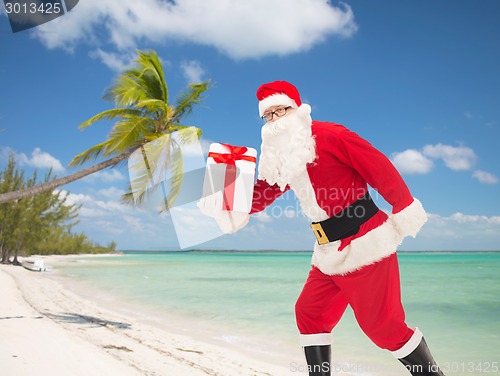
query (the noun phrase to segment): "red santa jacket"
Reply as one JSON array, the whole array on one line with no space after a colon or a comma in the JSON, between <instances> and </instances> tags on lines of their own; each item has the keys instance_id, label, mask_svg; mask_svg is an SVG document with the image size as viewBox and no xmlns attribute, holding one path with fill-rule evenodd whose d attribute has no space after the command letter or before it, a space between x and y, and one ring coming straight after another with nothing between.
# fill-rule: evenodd
<instances>
[{"instance_id":1,"label":"red santa jacket","mask_svg":"<svg viewBox=\"0 0 500 376\"><path fill-rule=\"evenodd\" d=\"M370 184L393 208L390 215L380 210L375 215L362 225L355 235L336 241L321 245L315 243L312 264L328 275L345 274L377 261L394 253L405 236L415 236L427 219L424 209L418 200L414 199L402 178L391 162L368 142L341 125L332 123L313 121L312 134L315 139L317 157L314 162L307 165L307 171L291 180L283 191L276 185L269 185L265 180L258 180L255 185L251 214L263 210L288 189L293 190L297 197L305 214L314 222L321 221L333 216L365 195Z\"/></svg>"}]
</instances>

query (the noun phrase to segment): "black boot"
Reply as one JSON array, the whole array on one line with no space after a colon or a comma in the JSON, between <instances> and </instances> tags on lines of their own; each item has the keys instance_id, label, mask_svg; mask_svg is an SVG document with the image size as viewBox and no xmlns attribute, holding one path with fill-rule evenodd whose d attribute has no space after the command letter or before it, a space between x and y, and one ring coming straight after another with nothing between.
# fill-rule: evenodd
<instances>
[{"instance_id":1,"label":"black boot","mask_svg":"<svg viewBox=\"0 0 500 376\"><path fill-rule=\"evenodd\" d=\"M424 338L422 337L421 341L415 350L404 358L400 358L399 360L407 369L413 376L444 376L444 373L440 370L432 356Z\"/></svg>"},{"instance_id":2,"label":"black boot","mask_svg":"<svg viewBox=\"0 0 500 376\"><path fill-rule=\"evenodd\" d=\"M308 346L304 347L305 355L308 367L309 376L330 376L331 362L331 345L316 345L314 346Z\"/></svg>"}]
</instances>

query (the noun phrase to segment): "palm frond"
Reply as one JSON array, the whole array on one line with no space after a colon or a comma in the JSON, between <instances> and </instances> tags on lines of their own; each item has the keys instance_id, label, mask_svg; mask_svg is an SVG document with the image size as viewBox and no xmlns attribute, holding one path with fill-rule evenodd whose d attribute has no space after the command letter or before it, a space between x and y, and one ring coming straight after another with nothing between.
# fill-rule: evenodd
<instances>
[{"instance_id":1,"label":"palm frond","mask_svg":"<svg viewBox=\"0 0 500 376\"><path fill-rule=\"evenodd\" d=\"M121 107L128 107L142 100L144 100L150 97L148 91L137 78L138 73L131 70L119 76L114 85L108 88L104 96L104 99L112 102Z\"/></svg>"},{"instance_id":2,"label":"palm frond","mask_svg":"<svg viewBox=\"0 0 500 376\"><path fill-rule=\"evenodd\" d=\"M173 122L177 123L181 123L181 119L188 115L192 112L194 105L201 103L202 99L202 94L210 88L210 79L202 83L190 84L188 90L180 95L180 96L176 102L176 106L172 115Z\"/></svg>"},{"instance_id":3,"label":"palm frond","mask_svg":"<svg viewBox=\"0 0 500 376\"><path fill-rule=\"evenodd\" d=\"M128 167L130 183L128 195L131 194L137 206L141 205L145 197L145 195L151 183L151 178L152 174L150 169L149 160L143 146L137 149L136 149L128 159Z\"/></svg>"},{"instance_id":4,"label":"palm frond","mask_svg":"<svg viewBox=\"0 0 500 376\"><path fill-rule=\"evenodd\" d=\"M170 155L171 134L165 135L138 148L129 159L129 175L134 177L134 195L141 196L145 193L150 186L157 186L162 181L166 180Z\"/></svg>"},{"instance_id":5,"label":"palm frond","mask_svg":"<svg viewBox=\"0 0 500 376\"><path fill-rule=\"evenodd\" d=\"M172 134L166 134L145 145L145 149L148 158L150 162L149 163L151 170L155 172L153 174L153 178L155 185L161 178L161 171L166 169L168 166L170 156L170 152L169 148L171 147L172 138Z\"/></svg>"},{"instance_id":6,"label":"palm frond","mask_svg":"<svg viewBox=\"0 0 500 376\"><path fill-rule=\"evenodd\" d=\"M169 191L167 195L168 203L168 208L172 207L180 192L182 187L183 176L184 168L184 163L181 148L174 140L171 144L171 152L167 168L168 168L169 176L168 183L169 181Z\"/></svg>"},{"instance_id":7,"label":"palm frond","mask_svg":"<svg viewBox=\"0 0 500 376\"><path fill-rule=\"evenodd\" d=\"M72 159L68 166L70 167L77 166L84 164L90 160L96 159L103 155L108 147L109 149L111 142L113 141L109 139L105 141L96 145L77 155Z\"/></svg>"},{"instance_id":8,"label":"palm frond","mask_svg":"<svg viewBox=\"0 0 500 376\"><path fill-rule=\"evenodd\" d=\"M152 120L148 118L141 118L137 117L137 118L128 119L115 123L109 135L108 142L109 140L109 145L104 152L104 156L109 156L113 154L118 154L130 149L132 147L136 147L145 142L145 135L146 135L152 132Z\"/></svg>"},{"instance_id":9,"label":"palm frond","mask_svg":"<svg viewBox=\"0 0 500 376\"><path fill-rule=\"evenodd\" d=\"M99 113L81 124L79 129L83 129L100 120L112 120L116 121L107 137L106 141L96 145L74 157L69 166L79 165L96 158L123 155L125 160L130 153L136 157L129 159L129 170L131 170L131 181L130 190L124 195L123 200L140 202L157 189L162 189L163 196L168 202L166 208L170 207L178 196L182 185L184 163L181 146L199 140L201 136L201 128L189 127L182 124L184 118L192 112L195 105L201 103L203 94L210 88L210 80L196 84L191 84L179 97L175 106L169 105L169 94L161 61L155 51L137 51L136 65L119 75L110 88L106 90L104 98L114 103L116 108Z\"/></svg>"},{"instance_id":10,"label":"palm frond","mask_svg":"<svg viewBox=\"0 0 500 376\"><path fill-rule=\"evenodd\" d=\"M149 136L153 141L144 145L142 149L142 155L139 154L139 149L135 152L134 161L129 161L129 173L132 184L132 191L136 205L140 206L152 197L157 198L161 194L167 202L164 206L167 208L171 207L178 196L182 185L184 164L183 163L181 145L191 143L199 139L199 128L185 126L178 131L160 136L156 134Z\"/></svg>"},{"instance_id":11,"label":"palm frond","mask_svg":"<svg viewBox=\"0 0 500 376\"><path fill-rule=\"evenodd\" d=\"M193 143L199 140L201 136L202 130L199 128L192 126L183 126L179 125L174 128L176 128L175 133L176 139L180 140L179 141L179 144L182 145Z\"/></svg>"},{"instance_id":12,"label":"palm frond","mask_svg":"<svg viewBox=\"0 0 500 376\"><path fill-rule=\"evenodd\" d=\"M168 111L168 107L164 101L163 100L155 99L145 99L147 100L142 100L136 103L135 106L137 108L141 108L147 111L152 113L157 112L166 112Z\"/></svg>"},{"instance_id":13,"label":"palm frond","mask_svg":"<svg viewBox=\"0 0 500 376\"><path fill-rule=\"evenodd\" d=\"M136 109L130 108L123 108L119 107L121 108L116 108L104 111L92 117L78 126L80 129L84 129L96 122L100 120L112 120L118 117L122 117L139 116L141 115L141 111Z\"/></svg>"},{"instance_id":14,"label":"palm frond","mask_svg":"<svg viewBox=\"0 0 500 376\"><path fill-rule=\"evenodd\" d=\"M157 55L154 51L145 52L137 51L138 55L135 66L127 70L117 78L116 82L105 92L104 99L114 102L117 106L132 106L144 100L153 98L168 103L168 91L162 66Z\"/></svg>"},{"instance_id":15,"label":"palm frond","mask_svg":"<svg viewBox=\"0 0 500 376\"><path fill-rule=\"evenodd\" d=\"M171 207L179 194L181 189L183 173L183 163L181 150L178 144L169 133L151 142L138 149L130 156L128 161L129 173L131 183L127 198L130 202L130 194L133 195L134 202L137 206L141 206L151 197L155 197L162 196L165 209Z\"/></svg>"},{"instance_id":16,"label":"palm frond","mask_svg":"<svg viewBox=\"0 0 500 376\"><path fill-rule=\"evenodd\" d=\"M166 103L168 103L168 91L164 76L164 73L162 65L156 52L152 51L145 52L137 51L139 56L137 61L142 68L140 77L144 77L144 81L151 90L150 92L152 97L158 99L162 100Z\"/></svg>"},{"instance_id":17,"label":"palm frond","mask_svg":"<svg viewBox=\"0 0 500 376\"><path fill-rule=\"evenodd\" d=\"M121 202L127 205L134 206L135 206L135 200L132 191L131 185L129 184L126 192L121 197Z\"/></svg>"}]
</instances>

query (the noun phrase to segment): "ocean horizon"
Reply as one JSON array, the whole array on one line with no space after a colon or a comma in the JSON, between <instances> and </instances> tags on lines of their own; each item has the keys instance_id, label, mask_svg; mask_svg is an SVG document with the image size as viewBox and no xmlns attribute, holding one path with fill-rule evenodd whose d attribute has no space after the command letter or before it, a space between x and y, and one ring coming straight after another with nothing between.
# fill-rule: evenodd
<instances>
[{"instance_id":1,"label":"ocean horizon","mask_svg":"<svg viewBox=\"0 0 500 376\"><path fill-rule=\"evenodd\" d=\"M225 252L234 253L238 252L247 253L271 253L275 252L282 253L305 253L312 254L314 250L292 250L270 249L213 249L209 248L205 249L201 248L194 248L192 249L175 249L141 250L117 250L117 254L132 254L136 253L140 254L145 253L178 253L201 252L218 252L216 253ZM500 253L500 250L476 250L469 249L465 250L398 250L397 254L406 253L481 253Z\"/></svg>"},{"instance_id":2,"label":"ocean horizon","mask_svg":"<svg viewBox=\"0 0 500 376\"><path fill-rule=\"evenodd\" d=\"M120 257L79 258L75 261L61 264L58 271L69 285L114 308L125 310L159 325L168 325L181 333L200 335L204 338L243 348L255 348L256 355L265 346L281 356L300 352L294 317L294 305L309 271L311 251L230 251L226 250L140 251L123 251ZM500 289L500 251L398 251L403 299L408 324L421 330L445 374L458 375L477 375L500 368L500 303L498 296ZM374 365L380 368L393 366L395 361L388 352L380 350L367 339L358 326L352 312L349 308L332 334L334 361ZM368 372L375 375L384 373ZM300 361L295 358L289 362Z\"/></svg>"}]
</instances>

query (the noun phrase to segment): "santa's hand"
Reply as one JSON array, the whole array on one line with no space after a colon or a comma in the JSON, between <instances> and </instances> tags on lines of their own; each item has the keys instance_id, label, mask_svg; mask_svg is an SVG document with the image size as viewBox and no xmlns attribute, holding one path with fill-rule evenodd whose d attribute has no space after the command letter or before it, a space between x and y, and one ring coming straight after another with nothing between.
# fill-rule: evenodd
<instances>
[{"instance_id":1,"label":"santa's hand","mask_svg":"<svg viewBox=\"0 0 500 376\"><path fill-rule=\"evenodd\" d=\"M203 214L215 218L222 211L222 207L223 199L222 191L219 191L207 196L202 197L198 202L197 205Z\"/></svg>"},{"instance_id":2,"label":"santa's hand","mask_svg":"<svg viewBox=\"0 0 500 376\"><path fill-rule=\"evenodd\" d=\"M202 213L215 219L222 232L226 234L233 233L244 227L249 221L249 215L248 213L223 210L222 205L223 199L222 192L216 192L214 194L201 198L197 205Z\"/></svg>"},{"instance_id":3,"label":"santa's hand","mask_svg":"<svg viewBox=\"0 0 500 376\"><path fill-rule=\"evenodd\" d=\"M250 217L248 213L222 210L218 216L214 217L219 226L219 227L224 234L228 234L233 233L239 230L245 226L249 221L249 217Z\"/></svg>"}]
</instances>

